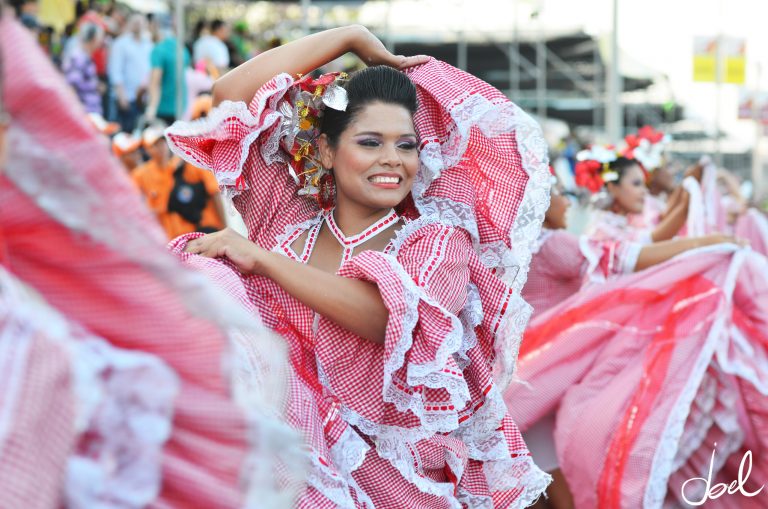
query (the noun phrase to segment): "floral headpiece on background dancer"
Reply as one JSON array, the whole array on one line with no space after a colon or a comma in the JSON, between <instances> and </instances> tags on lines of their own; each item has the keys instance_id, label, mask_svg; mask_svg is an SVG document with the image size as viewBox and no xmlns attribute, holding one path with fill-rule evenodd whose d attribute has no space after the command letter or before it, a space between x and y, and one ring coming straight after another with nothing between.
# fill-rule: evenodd
<instances>
[{"instance_id":1,"label":"floral headpiece on background dancer","mask_svg":"<svg viewBox=\"0 0 768 509\"><path fill-rule=\"evenodd\" d=\"M580 151L577 155L577 162L575 168L575 181L577 185L586 189L594 196L604 189L605 184L609 182L615 182L619 180L619 174L611 169L610 164L618 159L619 155L613 147L607 146L595 145L588 149Z\"/></svg>"},{"instance_id":2,"label":"floral headpiece on background dancer","mask_svg":"<svg viewBox=\"0 0 768 509\"><path fill-rule=\"evenodd\" d=\"M646 125L639 129L637 133L628 135L624 138L627 146L621 154L625 157L636 160L647 175L662 166L664 162L664 150L671 139L669 135L664 134L663 132L654 130L652 126Z\"/></svg>"}]
</instances>

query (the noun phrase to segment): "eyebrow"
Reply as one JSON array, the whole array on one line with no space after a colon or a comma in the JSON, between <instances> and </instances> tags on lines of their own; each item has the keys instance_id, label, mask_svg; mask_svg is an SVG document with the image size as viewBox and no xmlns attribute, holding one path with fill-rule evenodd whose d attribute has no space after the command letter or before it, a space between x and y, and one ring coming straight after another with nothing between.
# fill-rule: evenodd
<instances>
[{"instance_id":1,"label":"eyebrow","mask_svg":"<svg viewBox=\"0 0 768 509\"><path fill-rule=\"evenodd\" d=\"M383 134L379 132L371 131L364 131L366 132L355 133L354 135L355 137L364 136L376 136L383 137ZM398 135L401 137L410 137L417 138L417 135L414 133L406 133Z\"/></svg>"}]
</instances>

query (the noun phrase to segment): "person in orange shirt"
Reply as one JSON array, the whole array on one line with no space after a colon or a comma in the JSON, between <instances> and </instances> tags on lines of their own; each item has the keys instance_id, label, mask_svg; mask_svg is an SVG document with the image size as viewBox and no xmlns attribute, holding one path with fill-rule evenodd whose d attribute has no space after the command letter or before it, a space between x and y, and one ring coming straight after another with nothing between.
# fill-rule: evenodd
<instances>
[{"instance_id":1,"label":"person in orange shirt","mask_svg":"<svg viewBox=\"0 0 768 509\"><path fill-rule=\"evenodd\" d=\"M151 159L137 168L130 175L146 199L146 203L155 214L170 239L186 233L197 231L208 233L222 229L224 225L223 207L217 183L212 173L183 162L172 155L163 137L163 129L153 126L145 129L143 136L143 145Z\"/></svg>"},{"instance_id":2,"label":"person in orange shirt","mask_svg":"<svg viewBox=\"0 0 768 509\"><path fill-rule=\"evenodd\" d=\"M142 163L141 151L142 141L141 137L135 136L121 131L112 138L112 150L115 156L118 158L129 174Z\"/></svg>"}]
</instances>

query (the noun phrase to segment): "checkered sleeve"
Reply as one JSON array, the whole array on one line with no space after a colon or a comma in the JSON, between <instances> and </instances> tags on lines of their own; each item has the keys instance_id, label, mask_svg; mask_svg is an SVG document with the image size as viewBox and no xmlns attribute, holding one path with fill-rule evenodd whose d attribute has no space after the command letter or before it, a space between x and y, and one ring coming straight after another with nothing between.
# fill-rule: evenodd
<instances>
[{"instance_id":1,"label":"checkered sleeve","mask_svg":"<svg viewBox=\"0 0 768 509\"><path fill-rule=\"evenodd\" d=\"M283 233L286 225L296 220L300 222L317 213L317 209L312 200L297 195L297 184L291 176L284 151L280 147L281 125L285 117L278 111L293 82L290 76L283 74L277 76L258 90L250 103L225 101L211 111L208 117L190 122L176 122L164 132L169 144L174 153L196 167L212 171L223 194L233 199L248 228L250 238L267 250L273 247L276 236Z\"/></svg>"},{"instance_id":2,"label":"checkered sleeve","mask_svg":"<svg viewBox=\"0 0 768 509\"><path fill-rule=\"evenodd\" d=\"M365 418L380 424L409 427L420 426L432 431L450 431L458 427L458 412L463 409L470 398L467 382L454 354L460 351L464 337L462 324L457 315L466 304L470 274L468 263L472 245L468 234L462 230L435 224L420 228L406 238L395 256L367 250L342 267L341 275L376 283L389 313L384 345L379 345L354 336L327 320L321 319L317 340L318 358L333 390L344 404Z\"/></svg>"},{"instance_id":3,"label":"checkered sleeve","mask_svg":"<svg viewBox=\"0 0 768 509\"><path fill-rule=\"evenodd\" d=\"M586 260L584 267L585 282L602 282L613 277L634 272L642 246L639 242L598 240L583 235L579 240L579 244L582 257Z\"/></svg>"},{"instance_id":4,"label":"checkered sleeve","mask_svg":"<svg viewBox=\"0 0 768 509\"><path fill-rule=\"evenodd\" d=\"M563 230L553 232L541 247L539 252L536 256L538 270L546 279L567 280L577 279L584 275L585 269L585 262L579 237ZM591 254L592 247L590 244L589 249Z\"/></svg>"}]
</instances>

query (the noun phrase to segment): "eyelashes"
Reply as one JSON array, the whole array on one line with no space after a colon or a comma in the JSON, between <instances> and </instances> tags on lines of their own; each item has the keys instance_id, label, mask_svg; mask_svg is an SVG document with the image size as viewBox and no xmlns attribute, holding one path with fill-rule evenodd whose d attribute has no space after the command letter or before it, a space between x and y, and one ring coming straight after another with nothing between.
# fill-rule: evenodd
<instances>
[{"instance_id":1,"label":"eyelashes","mask_svg":"<svg viewBox=\"0 0 768 509\"><path fill-rule=\"evenodd\" d=\"M364 139L358 141L357 144L364 147L373 148L381 147L382 143L378 140L374 139ZM397 144L397 148L402 150L409 151L417 149L417 144L414 142L404 142Z\"/></svg>"}]
</instances>

